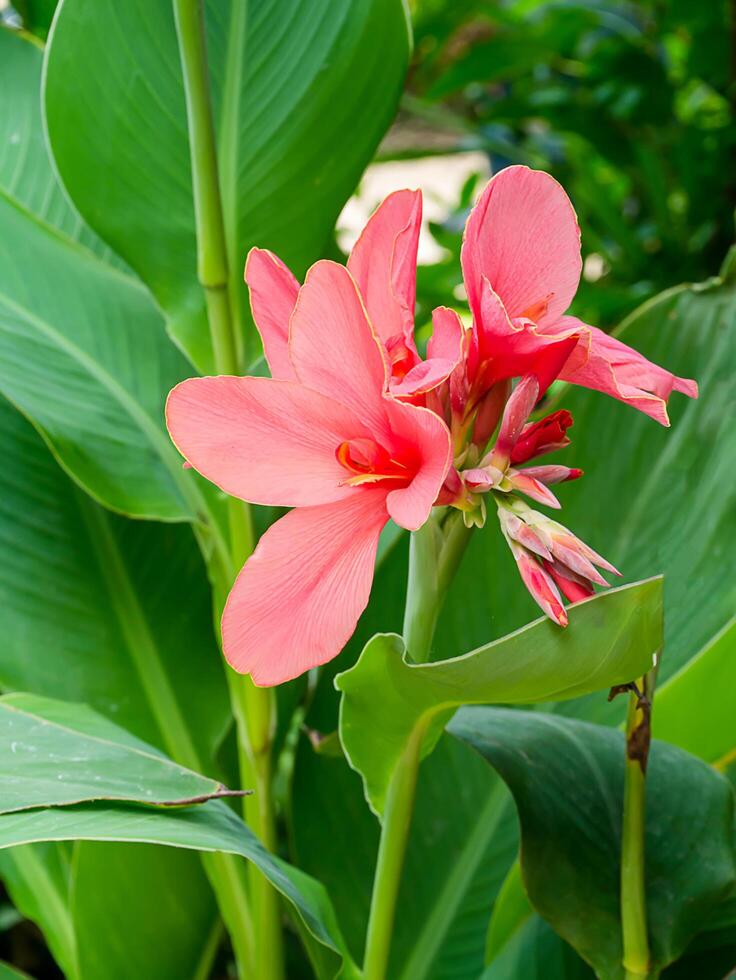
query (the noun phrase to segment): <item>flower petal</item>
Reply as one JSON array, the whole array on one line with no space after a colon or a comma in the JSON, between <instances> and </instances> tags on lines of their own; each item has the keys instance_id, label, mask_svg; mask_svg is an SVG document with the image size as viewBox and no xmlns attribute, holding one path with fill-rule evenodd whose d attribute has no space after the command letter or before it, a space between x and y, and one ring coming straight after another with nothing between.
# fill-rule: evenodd
<instances>
[{"instance_id":1,"label":"flower petal","mask_svg":"<svg viewBox=\"0 0 736 980\"><path fill-rule=\"evenodd\" d=\"M299 290L299 283L283 262L272 252L252 247L246 261L244 277L249 289L252 315L262 340L265 356L273 378L292 380L296 377L289 358L288 347L289 321Z\"/></svg>"},{"instance_id":2,"label":"flower petal","mask_svg":"<svg viewBox=\"0 0 736 980\"><path fill-rule=\"evenodd\" d=\"M427 360L438 359L454 361L457 365L462 358L463 348L463 340L466 332L462 320L455 310L447 307L438 307L433 310L432 317L433 331L427 345Z\"/></svg>"},{"instance_id":3,"label":"flower petal","mask_svg":"<svg viewBox=\"0 0 736 980\"><path fill-rule=\"evenodd\" d=\"M512 323L500 298L488 281L484 281L481 303L482 312L480 326L476 326L477 352L474 356L474 380L482 371L481 383L484 390L498 381L531 374L538 380L540 397L557 377L578 343L578 335L575 329L570 328L555 335L540 332L533 322Z\"/></svg>"},{"instance_id":4,"label":"flower petal","mask_svg":"<svg viewBox=\"0 0 736 980\"><path fill-rule=\"evenodd\" d=\"M399 381L391 380L389 388L391 394L396 397L410 398L428 392L442 384L450 375L458 362L450 360L437 358L419 362Z\"/></svg>"},{"instance_id":5,"label":"flower petal","mask_svg":"<svg viewBox=\"0 0 736 980\"><path fill-rule=\"evenodd\" d=\"M353 249L347 265L359 288L374 330L384 343L398 335L404 335L407 340L413 337L416 280L416 264L422 212L422 196L420 191L402 190L389 195L371 216Z\"/></svg>"},{"instance_id":6,"label":"flower petal","mask_svg":"<svg viewBox=\"0 0 736 980\"><path fill-rule=\"evenodd\" d=\"M673 390L694 398L698 398L698 387L695 381L678 377L648 360L642 355L619 340L571 316L563 316L554 326L546 328L547 332L566 333L572 329L579 332L579 340L575 350L561 372L560 377L571 383L603 392L638 409L664 425L669 426L666 404Z\"/></svg>"},{"instance_id":7,"label":"flower petal","mask_svg":"<svg viewBox=\"0 0 736 980\"><path fill-rule=\"evenodd\" d=\"M336 504L293 510L268 530L239 575L228 598L222 618L223 651L227 660L237 671L250 674L254 682L262 687L282 683L334 658L348 641L369 598L379 534L386 522L385 491L353 489L350 497Z\"/></svg>"},{"instance_id":8,"label":"flower petal","mask_svg":"<svg viewBox=\"0 0 736 980\"><path fill-rule=\"evenodd\" d=\"M317 392L307 389L295 382L262 378L242 378L221 376L189 379L176 386L169 395L166 411L169 433L180 452L203 475L228 493L258 504L282 506L309 506L342 499L351 493L350 488L342 486L346 473L334 454L341 443L351 439L370 437L370 433L349 408Z\"/></svg>"},{"instance_id":9,"label":"flower petal","mask_svg":"<svg viewBox=\"0 0 736 980\"><path fill-rule=\"evenodd\" d=\"M409 530L416 530L424 524L447 476L452 456L450 433L443 420L433 412L425 408L399 402L388 396L386 400L386 409L391 432L391 445L392 455L397 456L407 453L414 458L415 476L407 487L389 492L386 504L389 514L396 523Z\"/></svg>"},{"instance_id":10,"label":"flower petal","mask_svg":"<svg viewBox=\"0 0 736 980\"><path fill-rule=\"evenodd\" d=\"M389 379L383 346L375 335L368 320L356 285L347 269L332 261L322 260L311 267L301 288L291 320L289 342L291 360L299 380L305 385L330 396L348 406L379 435L386 424L382 397Z\"/></svg>"},{"instance_id":11,"label":"flower petal","mask_svg":"<svg viewBox=\"0 0 736 980\"><path fill-rule=\"evenodd\" d=\"M563 188L548 174L521 166L510 166L494 176L481 195L467 222L462 251L463 272L470 306L476 321L481 317L481 299L483 278L487 278L512 318L526 316L541 326L556 319L566 311L576 291L581 272L580 234L574 209Z\"/></svg>"}]
</instances>

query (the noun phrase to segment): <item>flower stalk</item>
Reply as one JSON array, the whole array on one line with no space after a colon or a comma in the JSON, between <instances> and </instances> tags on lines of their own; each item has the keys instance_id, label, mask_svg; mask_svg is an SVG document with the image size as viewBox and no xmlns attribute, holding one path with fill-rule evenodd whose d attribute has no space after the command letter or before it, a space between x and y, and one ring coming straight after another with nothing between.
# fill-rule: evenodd
<instances>
[{"instance_id":1,"label":"flower stalk","mask_svg":"<svg viewBox=\"0 0 736 980\"><path fill-rule=\"evenodd\" d=\"M646 773L651 734L651 702L653 693L655 671L650 672L631 687L626 722L626 748L621 861L621 888L620 892L623 950L623 964L626 980L635 980L649 976L650 952L649 948L646 907L645 869Z\"/></svg>"},{"instance_id":2,"label":"flower stalk","mask_svg":"<svg viewBox=\"0 0 736 980\"><path fill-rule=\"evenodd\" d=\"M390 782L384 815L371 902L364 965L364 980L384 980L387 972L396 906L412 817L425 725L419 724L414 730ZM471 529L465 526L460 513L450 512L441 524L435 513L421 529L411 535L408 583L404 623L404 642L414 662L426 662L429 658L436 623L446 591L454 575L469 540Z\"/></svg>"},{"instance_id":3,"label":"flower stalk","mask_svg":"<svg viewBox=\"0 0 736 980\"><path fill-rule=\"evenodd\" d=\"M228 296L229 271L207 60L204 12L201 0L172 0L186 97L197 242L197 273L204 292L216 373L227 375L239 375L238 349ZM266 980L280 980L284 972L278 895L257 869L251 869L249 888L241 863L229 856L217 855L227 859L227 867L216 867L213 881L234 946L240 975L256 975ZM274 710L273 693L256 687L249 678L240 678L226 667L234 715L237 723L242 785L253 785L257 792L246 801L246 819L267 848L274 850L276 839L271 780L271 747ZM249 506L236 498L228 499L231 568L211 570L215 582L225 577L223 598L231 586L236 572L253 551L254 539Z\"/></svg>"}]
</instances>

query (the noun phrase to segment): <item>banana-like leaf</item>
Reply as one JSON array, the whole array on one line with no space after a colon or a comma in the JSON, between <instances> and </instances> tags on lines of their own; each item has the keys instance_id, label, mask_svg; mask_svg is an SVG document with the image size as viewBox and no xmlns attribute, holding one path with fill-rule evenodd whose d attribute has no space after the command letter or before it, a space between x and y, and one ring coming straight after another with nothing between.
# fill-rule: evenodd
<instances>
[{"instance_id":1,"label":"banana-like leaf","mask_svg":"<svg viewBox=\"0 0 736 980\"><path fill-rule=\"evenodd\" d=\"M32 43L0 29L0 88L20 91L19 97L1 100L0 125L9 135L10 148L0 152L0 379L0 391L33 421L65 470L97 500L124 514L168 520L205 520L209 511L196 478L182 470L181 459L164 430L163 409L167 391L189 372L186 361L167 338L162 318L142 284L110 261L108 250L89 247L94 241L65 202L45 154L38 109L33 109L39 97L41 55Z\"/></svg>"},{"instance_id":2,"label":"banana-like leaf","mask_svg":"<svg viewBox=\"0 0 736 980\"><path fill-rule=\"evenodd\" d=\"M188 790L212 784L195 773L174 774L176 767L161 754L89 709L26 695L9 696L10 703L32 706L47 721L48 731L41 725L24 734L24 778L30 786L49 784L49 761L56 762L56 775L69 776L70 785L79 768L84 769L84 779L78 778L65 800L49 791L46 795L52 806L43 805L39 791L35 808L0 814L0 848L43 841L74 840L162 844L192 850L237 854L253 862L294 907L323 973L335 973L343 958L345 971L352 969L331 903L322 885L265 850L254 834L222 800L177 799L174 806L152 806L128 801L156 801L173 775L173 785ZM14 783L12 778L0 778L3 800L10 798ZM57 759L50 759L46 747L50 733L57 744ZM73 724L73 740L62 733L61 720ZM117 799L109 792L117 771L120 776ZM106 787L105 799L98 791L97 785Z\"/></svg>"},{"instance_id":3,"label":"banana-like leaf","mask_svg":"<svg viewBox=\"0 0 736 980\"><path fill-rule=\"evenodd\" d=\"M155 749L86 706L23 693L5 695L0 701L0 814L43 807L65 805L92 800L116 800L157 805L184 805L242 793L226 789L221 783L176 764Z\"/></svg>"},{"instance_id":4,"label":"banana-like leaf","mask_svg":"<svg viewBox=\"0 0 736 980\"><path fill-rule=\"evenodd\" d=\"M620 980L623 976L619 896L621 825L625 749L623 732L538 712L511 711L497 708L466 708L457 714L448 728L454 735L470 743L505 779L515 798L521 826L522 871L527 893L538 912L573 946L603 980ZM711 924L714 912L736 889L736 856L734 830L734 792L728 781L703 762L671 745L653 742L647 774L646 877L647 912L652 971L676 960L698 933Z\"/></svg>"},{"instance_id":5,"label":"banana-like leaf","mask_svg":"<svg viewBox=\"0 0 736 980\"><path fill-rule=\"evenodd\" d=\"M400 636L380 633L368 643L355 667L335 678L337 687L343 692L340 715L340 737L350 764L362 775L368 804L380 816L393 772L411 737L421 738L423 755L432 750L445 724L460 705L492 703L522 704L569 699L631 680L650 670L662 646L662 579L654 579L601 594L570 609L570 625L565 631L543 618L502 639L455 659L424 664L409 663Z\"/></svg>"},{"instance_id":6,"label":"banana-like leaf","mask_svg":"<svg viewBox=\"0 0 736 980\"><path fill-rule=\"evenodd\" d=\"M159 844L207 852L225 852L241 856L255 863L278 891L292 904L309 935L323 948L322 955L334 976L344 955L344 947L334 910L322 884L266 851L252 832L224 802L216 800L194 807L160 809L132 804L101 804L89 803L0 815L0 848L41 841L76 840Z\"/></svg>"},{"instance_id":7,"label":"banana-like leaf","mask_svg":"<svg viewBox=\"0 0 736 980\"><path fill-rule=\"evenodd\" d=\"M299 274L322 253L344 202L348 199L395 111L408 60L409 36L403 4L397 0L358 0L336 4L331 0L209 0L204 6L230 278L232 316L240 323L247 305L242 279L245 256L252 245L272 248ZM200 370L211 373L213 362L201 291L196 274L196 243L185 100L172 4L167 0L95 0L63 0L50 37L46 65L45 107L52 150L64 184L83 217L148 283L168 317L170 332ZM253 332L247 338L246 364L261 350Z\"/></svg>"}]
</instances>

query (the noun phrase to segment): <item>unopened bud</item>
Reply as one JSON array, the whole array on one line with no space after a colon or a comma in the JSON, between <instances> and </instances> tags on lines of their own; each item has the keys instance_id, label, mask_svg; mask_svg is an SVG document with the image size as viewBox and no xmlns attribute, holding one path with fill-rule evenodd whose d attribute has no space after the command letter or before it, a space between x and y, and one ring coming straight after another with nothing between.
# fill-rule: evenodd
<instances>
[{"instance_id":1,"label":"unopened bud","mask_svg":"<svg viewBox=\"0 0 736 980\"><path fill-rule=\"evenodd\" d=\"M519 464L541 455L566 447L570 442L566 435L566 431L573 425L572 415L567 410L560 410L539 421L525 426L516 442L511 455L512 464Z\"/></svg>"}]
</instances>

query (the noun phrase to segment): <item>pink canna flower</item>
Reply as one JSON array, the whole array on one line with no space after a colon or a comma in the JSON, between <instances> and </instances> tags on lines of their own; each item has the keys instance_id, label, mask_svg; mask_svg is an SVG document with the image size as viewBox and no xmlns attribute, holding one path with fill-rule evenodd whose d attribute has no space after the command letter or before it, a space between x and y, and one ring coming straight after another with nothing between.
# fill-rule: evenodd
<instances>
[{"instance_id":1,"label":"pink canna flower","mask_svg":"<svg viewBox=\"0 0 736 980\"><path fill-rule=\"evenodd\" d=\"M651 362L620 341L566 313L576 292L582 268L579 228L574 210L564 190L550 175L521 166L510 166L493 177L486 187L467 221L462 251L463 274L474 323L466 370L471 410L493 385L508 378L535 374L542 393L555 378L600 391L629 404L667 426L666 402L673 390L697 398L697 383L680 378Z\"/></svg>"},{"instance_id":2,"label":"pink canna flower","mask_svg":"<svg viewBox=\"0 0 736 980\"><path fill-rule=\"evenodd\" d=\"M505 493L514 492L521 493L540 503L559 509L560 504L548 487L554 484L576 479L583 475L581 470L560 465L529 467L517 469L518 461L527 461L570 442L566 437L562 440L559 435L561 423L565 423L565 429L572 425L572 417L567 413L558 412L531 425L526 423L539 398L540 386L535 375L528 375L520 381L511 394L505 406L495 444L477 466L463 471L459 476L463 485L474 493L492 490Z\"/></svg>"},{"instance_id":3,"label":"pink canna flower","mask_svg":"<svg viewBox=\"0 0 736 980\"><path fill-rule=\"evenodd\" d=\"M387 388L397 398L421 402L423 395L446 380L460 359L464 329L456 316L442 321L430 343L426 360L421 359L414 341L414 321L417 253L422 211L422 197L419 191L401 190L389 195L372 215L354 247L348 261L348 269L357 284L367 313L377 337L383 346L388 364ZM250 289L252 313L261 337L272 377L293 377L288 353L289 320L297 299L299 283L285 265L272 252L255 248L249 253L245 269L245 279ZM328 347L324 357L332 356Z\"/></svg>"},{"instance_id":4,"label":"pink canna flower","mask_svg":"<svg viewBox=\"0 0 736 980\"><path fill-rule=\"evenodd\" d=\"M229 663L261 685L276 685L336 656L348 640L368 600L379 534L389 518L408 530L418 529L426 520L444 482L450 462L450 436L444 422L428 409L401 402L386 393L390 368L384 347L371 327L354 280L345 268L329 261L317 262L300 289L282 264L267 252L256 256L261 269L253 279L253 304L274 378L205 377L183 381L169 395L166 420L172 439L189 464L227 493L255 503L296 508L269 528L239 575L227 601L222 620L223 650ZM282 331L281 315L291 306L288 337Z\"/></svg>"}]
</instances>

